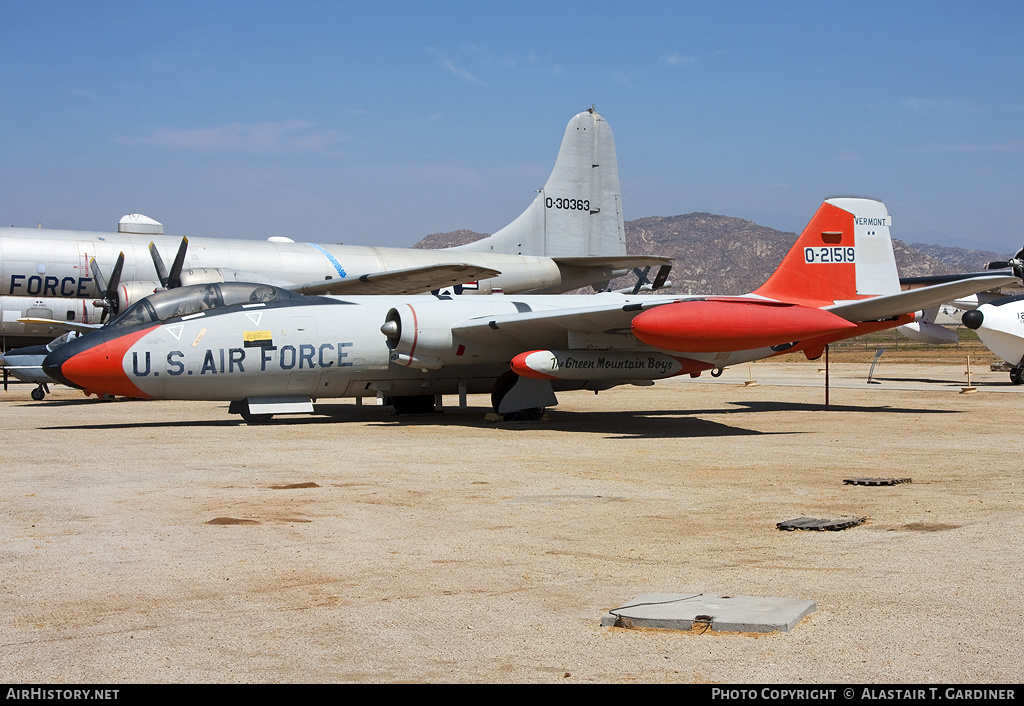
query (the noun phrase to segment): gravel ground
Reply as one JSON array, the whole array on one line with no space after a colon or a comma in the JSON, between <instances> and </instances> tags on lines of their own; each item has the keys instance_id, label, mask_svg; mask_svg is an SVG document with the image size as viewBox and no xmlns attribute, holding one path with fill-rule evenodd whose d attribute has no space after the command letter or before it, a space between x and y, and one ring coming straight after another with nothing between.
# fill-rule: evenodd
<instances>
[{"instance_id":1,"label":"gravel ground","mask_svg":"<svg viewBox=\"0 0 1024 706\"><path fill-rule=\"evenodd\" d=\"M593 393L568 393L543 423L489 423L485 398L471 396L469 409L418 417L394 417L386 408L341 401L265 426L245 426L223 404L88 400L62 389L35 404L22 386L2 397L0 592L0 659L6 681L35 683L380 682L1017 683L1024 663L1024 621L1021 610L1024 448L1014 422L1022 389L1010 387L1006 374L975 370L976 394L959 394L965 366L888 364L878 385L865 385L867 364L833 365L828 410L816 363L760 363L710 376ZM601 616L641 594L658 592L791 597L815 600L819 608L790 632L762 635L603 628ZM839 532L779 532L776 522L799 517L867 517L867 523ZM878 487L845 485L853 477L911 477L912 483Z\"/></svg>"}]
</instances>

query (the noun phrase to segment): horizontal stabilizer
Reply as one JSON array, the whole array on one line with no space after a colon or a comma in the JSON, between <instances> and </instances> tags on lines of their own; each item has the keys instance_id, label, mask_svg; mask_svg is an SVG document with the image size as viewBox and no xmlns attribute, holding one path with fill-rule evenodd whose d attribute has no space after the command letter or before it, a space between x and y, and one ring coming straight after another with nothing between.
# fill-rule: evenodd
<instances>
[{"instance_id":1,"label":"horizontal stabilizer","mask_svg":"<svg viewBox=\"0 0 1024 706\"><path fill-rule=\"evenodd\" d=\"M658 256L645 256L641 255L631 256L627 256L557 257L551 258L559 265L578 267L611 267L617 269L631 269L636 267L668 265L674 263L674 258Z\"/></svg>"},{"instance_id":2,"label":"horizontal stabilizer","mask_svg":"<svg viewBox=\"0 0 1024 706\"><path fill-rule=\"evenodd\" d=\"M446 263L444 264L377 272L354 277L317 281L291 287L293 291L307 295L377 295L382 294L401 295L420 294L443 288L498 276L501 272L489 268L461 263Z\"/></svg>"},{"instance_id":3,"label":"horizontal stabilizer","mask_svg":"<svg viewBox=\"0 0 1024 706\"><path fill-rule=\"evenodd\" d=\"M883 320L920 310L969 295L995 288L1017 284L1021 281L1014 276L1000 275L989 275L939 284L827 307L827 311L854 322Z\"/></svg>"}]
</instances>

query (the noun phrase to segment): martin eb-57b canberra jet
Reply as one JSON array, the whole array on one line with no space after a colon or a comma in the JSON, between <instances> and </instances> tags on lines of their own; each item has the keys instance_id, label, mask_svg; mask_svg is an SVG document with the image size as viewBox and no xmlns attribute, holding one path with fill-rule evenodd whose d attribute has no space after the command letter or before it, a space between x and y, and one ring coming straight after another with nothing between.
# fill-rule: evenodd
<instances>
[{"instance_id":1,"label":"martin eb-57b canberra jet","mask_svg":"<svg viewBox=\"0 0 1024 706\"><path fill-rule=\"evenodd\" d=\"M112 234L0 227L0 334L5 346L50 339L63 331L45 320L99 323L105 310L115 314L160 288L200 283L248 281L262 283L307 294L418 294L453 286L468 293L515 292L557 293L606 282L644 265L666 265L668 258L627 256L615 146L610 126L595 110L578 114L568 122L552 173L529 207L514 221L490 237L460 247L436 250L298 243L279 237L270 242L225 238L189 238L186 253L179 238L163 235L160 224L143 217L122 221L122 232ZM125 257L108 292L93 261L109 268L121 254ZM179 253L169 281L158 252Z\"/></svg>"},{"instance_id":2,"label":"martin eb-57b canberra jet","mask_svg":"<svg viewBox=\"0 0 1024 706\"><path fill-rule=\"evenodd\" d=\"M771 278L752 294L734 297L635 296L610 293L592 295L463 297L436 296L304 297L283 289L253 284L210 284L165 291L137 303L104 328L63 345L46 358L42 368L52 378L92 393L141 398L231 401L230 411L259 422L274 414L311 411L316 398L382 396L400 412L433 408L440 395L490 392L495 410L507 415L556 405L555 390L586 389L596 390L716 369L789 351L802 351L811 359L821 356L827 343L911 322L915 310L1013 281L1015 277L992 275L901 292L889 234L890 217L883 203L871 200L838 198L825 201Z\"/></svg>"}]
</instances>

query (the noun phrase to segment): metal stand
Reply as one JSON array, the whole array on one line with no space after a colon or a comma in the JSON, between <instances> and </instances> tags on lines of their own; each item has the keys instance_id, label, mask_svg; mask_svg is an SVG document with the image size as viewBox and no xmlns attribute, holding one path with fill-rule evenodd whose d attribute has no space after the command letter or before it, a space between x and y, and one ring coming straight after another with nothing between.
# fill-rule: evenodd
<instances>
[{"instance_id":1,"label":"metal stand","mask_svg":"<svg viewBox=\"0 0 1024 706\"><path fill-rule=\"evenodd\" d=\"M829 398L830 387L829 370L829 345L826 344L824 348L825 372L825 409L829 408L830 401Z\"/></svg>"},{"instance_id":2,"label":"metal stand","mask_svg":"<svg viewBox=\"0 0 1024 706\"><path fill-rule=\"evenodd\" d=\"M972 386L971 377L970 355L968 353L967 360L967 368L966 372L967 378L967 386L961 388L960 393L963 394L976 392L976 387Z\"/></svg>"},{"instance_id":3,"label":"metal stand","mask_svg":"<svg viewBox=\"0 0 1024 706\"><path fill-rule=\"evenodd\" d=\"M881 384L880 382L872 379L875 368L880 358L885 351L885 349L877 349L874 360L872 363L869 373L867 381L868 384Z\"/></svg>"}]
</instances>

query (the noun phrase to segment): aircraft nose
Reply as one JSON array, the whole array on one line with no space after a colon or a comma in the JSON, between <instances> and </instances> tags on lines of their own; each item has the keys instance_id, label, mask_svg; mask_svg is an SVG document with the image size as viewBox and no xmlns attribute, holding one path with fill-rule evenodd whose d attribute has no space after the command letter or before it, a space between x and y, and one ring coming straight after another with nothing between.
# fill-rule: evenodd
<instances>
[{"instance_id":1,"label":"aircraft nose","mask_svg":"<svg viewBox=\"0 0 1024 706\"><path fill-rule=\"evenodd\" d=\"M45 375L53 381L73 387L78 387L80 386L70 380L63 374L62 369L63 364L69 357L65 354L71 351L63 350L69 346L65 345L58 348L51 352L43 359L42 368Z\"/></svg>"},{"instance_id":2,"label":"aircraft nose","mask_svg":"<svg viewBox=\"0 0 1024 706\"><path fill-rule=\"evenodd\" d=\"M87 394L108 395L138 398L148 398L146 394L139 389L126 373L123 362L128 351L135 342L151 329L147 328L122 335L115 331L101 329L64 344L47 355L42 364L43 372L54 381L84 390Z\"/></svg>"},{"instance_id":3,"label":"aircraft nose","mask_svg":"<svg viewBox=\"0 0 1024 706\"><path fill-rule=\"evenodd\" d=\"M965 312L962 317L962 323L967 327L973 330L976 330L982 326L984 322L984 314L976 309Z\"/></svg>"}]
</instances>

